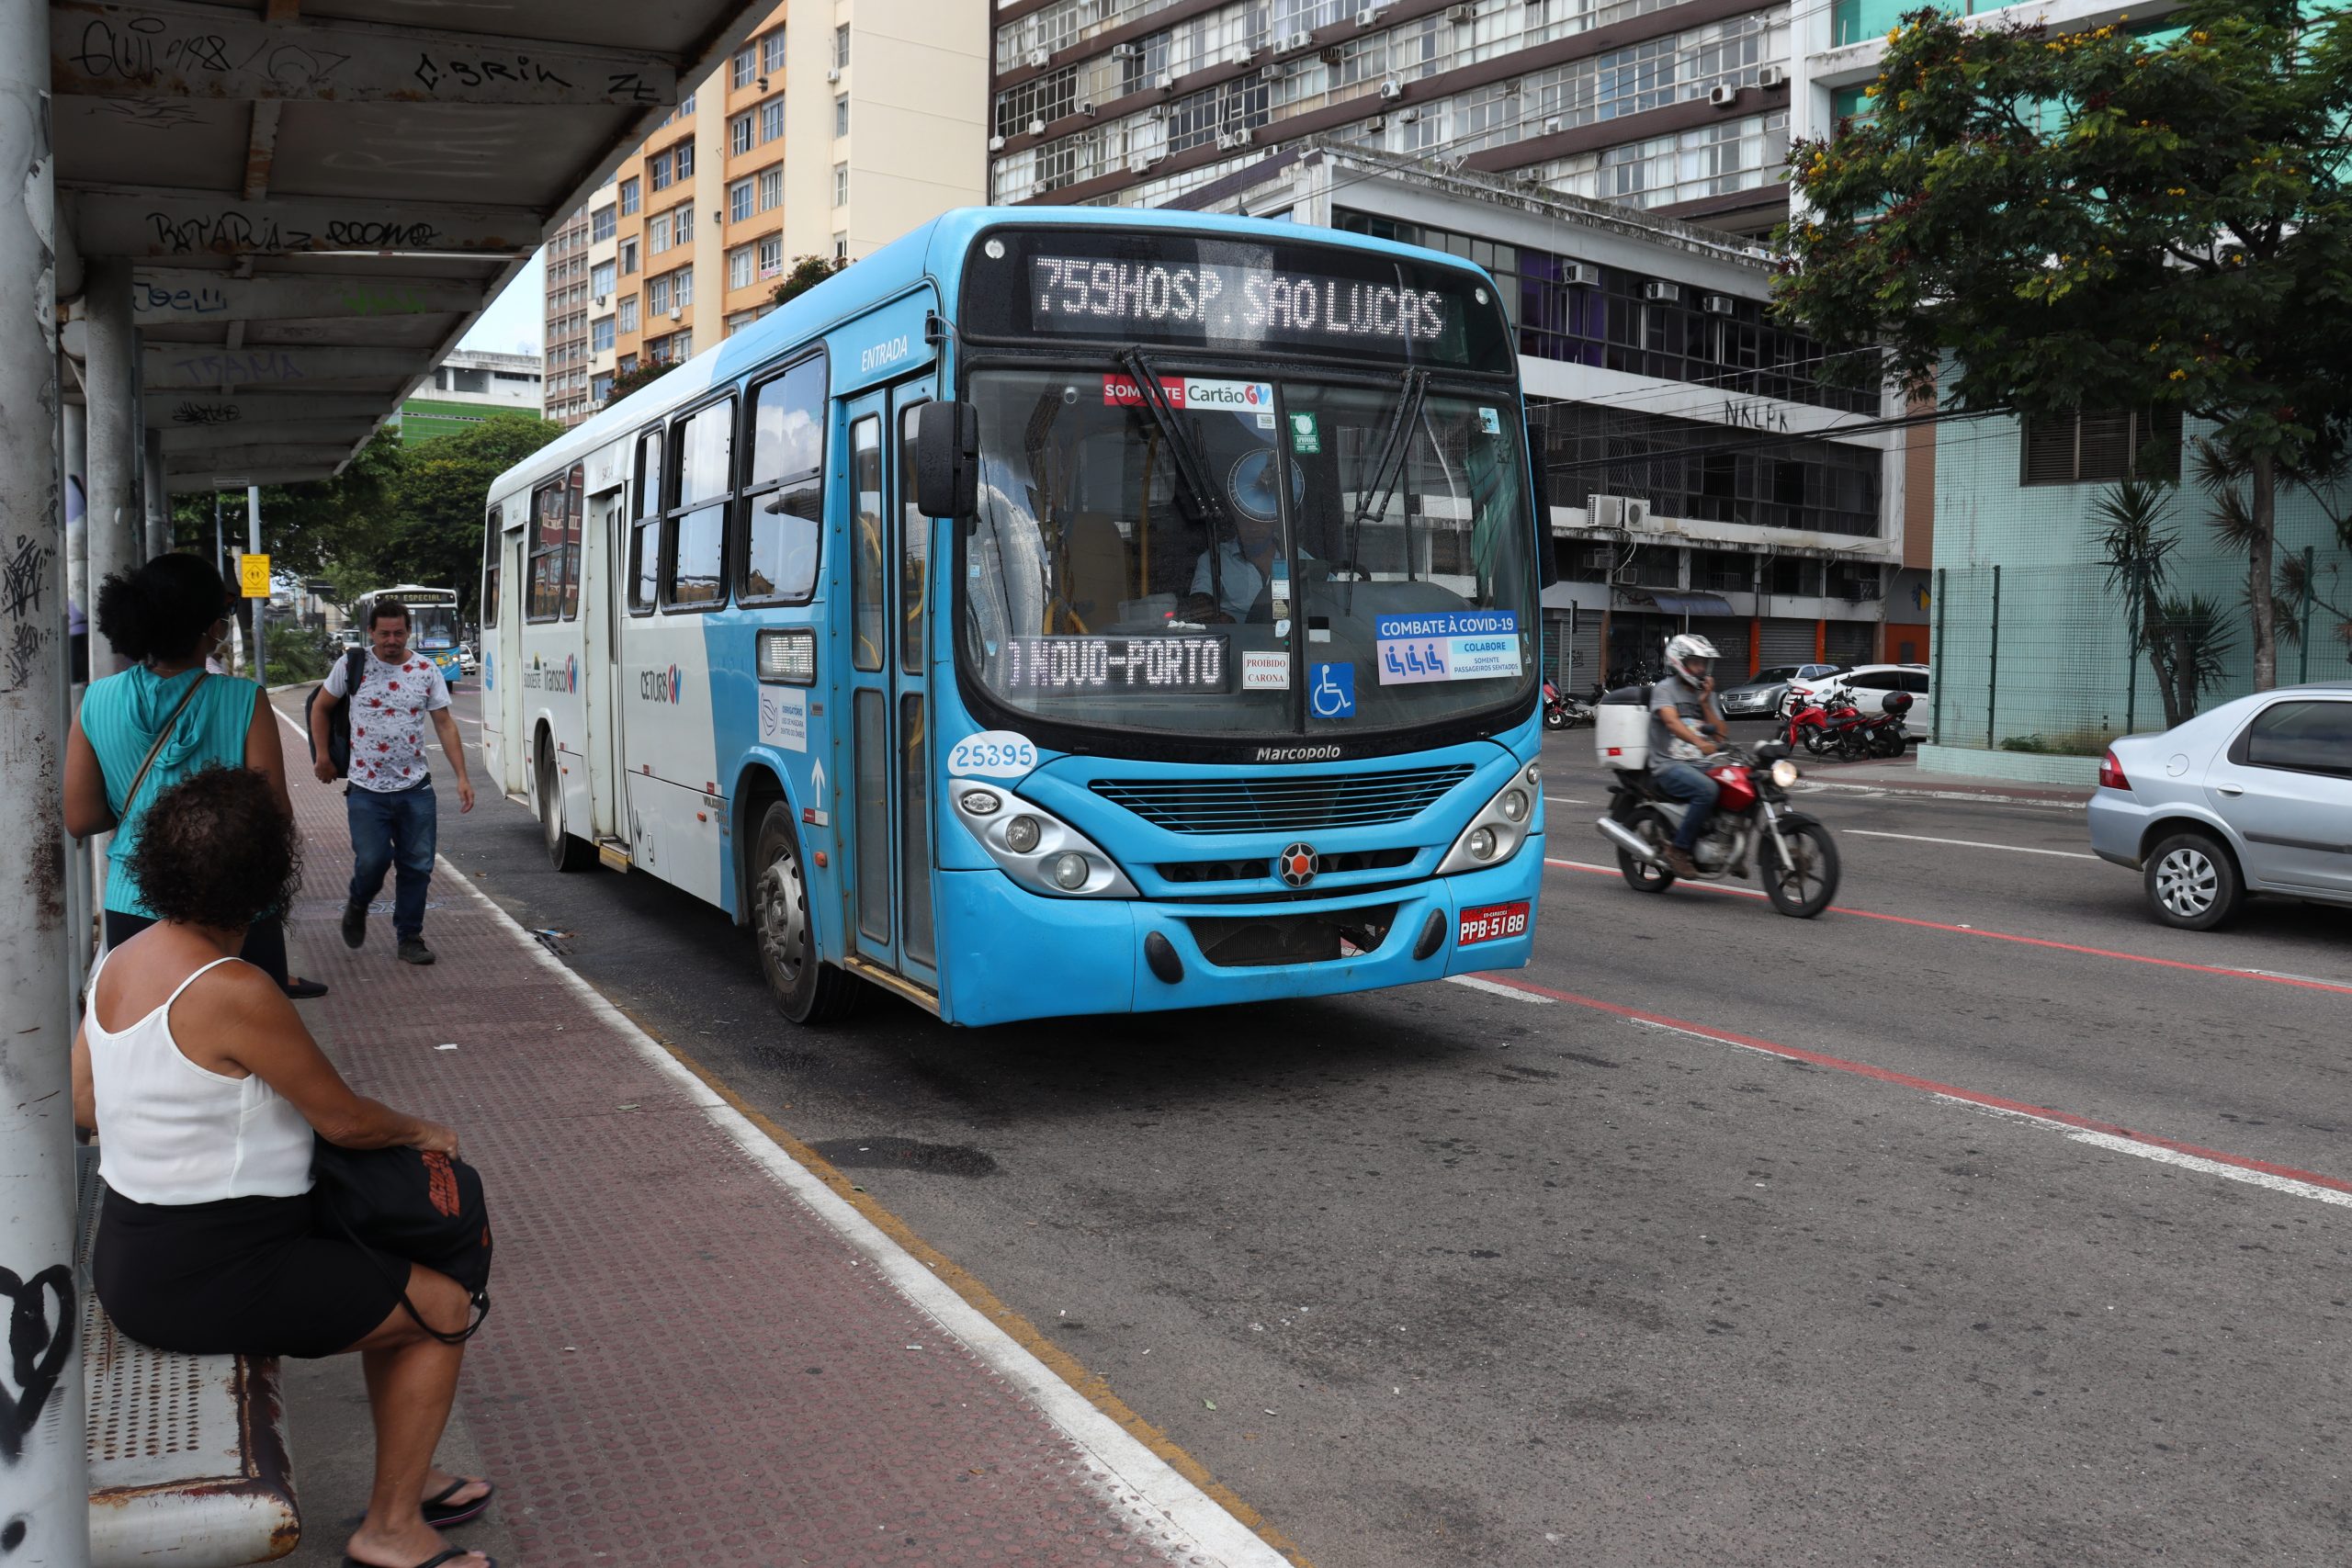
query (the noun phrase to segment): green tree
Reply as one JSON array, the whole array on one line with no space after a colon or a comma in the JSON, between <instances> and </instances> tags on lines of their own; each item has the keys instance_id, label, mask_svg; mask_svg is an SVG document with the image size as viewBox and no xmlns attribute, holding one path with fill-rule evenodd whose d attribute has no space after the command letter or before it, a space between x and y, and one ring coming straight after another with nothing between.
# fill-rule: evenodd
<instances>
[{"instance_id":1,"label":"green tree","mask_svg":"<svg viewBox=\"0 0 2352 1568\"><path fill-rule=\"evenodd\" d=\"M363 560L373 579L355 584L356 591L400 581L458 587L462 615L473 615L480 589L486 502L495 477L561 435L565 427L534 415L502 412L455 432L406 447L387 488L386 506L374 521Z\"/></svg>"},{"instance_id":2,"label":"green tree","mask_svg":"<svg viewBox=\"0 0 2352 1568\"><path fill-rule=\"evenodd\" d=\"M771 291L772 303L780 306L821 283L848 265L847 258L805 255L798 258Z\"/></svg>"},{"instance_id":3,"label":"green tree","mask_svg":"<svg viewBox=\"0 0 2352 1568\"><path fill-rule=\"evenodd\" d=\"M623 399L656 380L675 367L676 362L669 360L646 360L635 368L616 376L601 408L611 408Z\"/></svg>"},{"instance_id":4,"label":"green tree","mask_svg":"<svg viewBox=\"0 0 2352 1568\"><path fill-rule=\"evenodd\" d=\"M1788 254L1779 301L1836 355L1850 374L1882 370L1901 387L1939 386L1950 409L2062 418L2078 411L2177 408L2216 425L2211 441L2243 476L2255 686L2269 689L2277 674L2276 506L2279 483L2334 470L2352 423L2352 199L2343 181L2344 129L2352 111L2352 40L2335 19L2290 0L2194 0L2165 19L2183 30L2159 45L2109 27L2063 35L2023 24L1974 26L1929 11L1907 15L1890 37L1871 113L1791 151L1800 211L1782 233Z\"/></svg>"}]
</instances>

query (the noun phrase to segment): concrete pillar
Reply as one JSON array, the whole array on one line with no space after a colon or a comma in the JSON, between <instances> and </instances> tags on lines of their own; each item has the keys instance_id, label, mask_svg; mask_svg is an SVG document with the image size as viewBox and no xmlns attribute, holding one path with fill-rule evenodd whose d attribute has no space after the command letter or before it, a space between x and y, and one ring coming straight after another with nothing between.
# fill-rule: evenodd
<instances>
[{"instance_id":1,"label":"concrete pillar","mask_svg":"<svg viewBox=\"0 0 2352 1568\"><path fill-rule=\"evenodd\" d=\"M151 559L174 549L175 541L169 497L164 477L164 458L162 430L149 429L144 432L143 487L145 495L146 530L144 558Z\"/></svg>"},{"instance_id":2,"label":"concrete pillar","mask_svg":"<svg viewBox=\"0 0 2352 1568\"><path fill-rule=\"evenodd\" d=\"M70 1009L60 779L66 685L64 524L56 456L61 438L54 280L54 168L50 141L48 6L41 0L0 0L0 189L7 192L8 219L0 221L0 330L13 351L0 357L0 793L16 818L0 841L0 1266L11 1282L10 1376L0 1402L0 1556L10 1568L79 1568L88 1557L84 1401L73 1256L74 1145L70 1089Z\"/></svg>"},{"instance_id":3,"label":"concrete pillar","mask_svg":"<svg viewBox=\"0 0 2352 1568\"><path fill-rule=\"evenodd\" d=\"M139 423L136 397L136 335L132 319L131 265L126 258L92 259L87 267L86 406L88 561L92 612L89 671L94 679L123 667L97 632L94 610L98 589L107 576L141 564L146 558L143 500L137 488Z\"/></svg>"}]
</instances>

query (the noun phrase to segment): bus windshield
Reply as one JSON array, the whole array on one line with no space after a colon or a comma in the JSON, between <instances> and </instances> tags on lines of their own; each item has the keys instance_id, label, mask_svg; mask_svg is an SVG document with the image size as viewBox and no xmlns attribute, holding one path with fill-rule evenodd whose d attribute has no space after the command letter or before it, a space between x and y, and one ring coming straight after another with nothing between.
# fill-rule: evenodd
<instances>
[{"instance_id":1,"label":"bus windshield","mask_svg":"<svg viewBox=\"0 0 2352 1568\"><path fill-rule=\"evenodd\" d=\"M456 605L445 604L411 604L410 608L412 619L411 642L421 650L450 648L456 646L459 637Z\"/></svg>"},{"instance_id":2,"label":"bus windshield","mask_svg":"<svg viewBox=\"0 0 2352 1568\"><path fill-rule=\"evenodd\" d=\"M1049 723L1176 736L1258 737L1306 734L1329 739L1495 712L1528 696L1536 667L1537 615L1521 423L1506 388L1453 387L1414 371L1358 377L1291 375L1266 381L1150 367L1164 396L1151 399L1130 369L981 370L971 383L980 420L980 516L963 542L960 658L998 705Z\"/></svg>"}]
</instances>

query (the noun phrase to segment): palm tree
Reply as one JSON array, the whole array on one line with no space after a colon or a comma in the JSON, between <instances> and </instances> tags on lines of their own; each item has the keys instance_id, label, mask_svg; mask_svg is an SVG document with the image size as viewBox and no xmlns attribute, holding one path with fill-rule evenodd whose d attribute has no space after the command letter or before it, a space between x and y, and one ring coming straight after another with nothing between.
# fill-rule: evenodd
<instances>
[{"instance_id":1,"label":"palm tree","mask_svg":"<svg viewBox=\"0 0 2352 1568\"><path fill-rule=\"evenodd\" d=\"M2106 525L2100 542L2109 591L2121 596L2126 612L2129 645L2135 659L2144 653L2155 671L2169 729L2194 713L2194 689L2184 705L2176 671L2176 645L2170 637L2157 634L2171 623L2162 596L2168 576L2168 558L2177 544L2177 537L2165 525L2170 503L2166 486L2156 480L2134 475L2115 482L2094 506L2094 515Z\"/></svg>"}]
</instances>

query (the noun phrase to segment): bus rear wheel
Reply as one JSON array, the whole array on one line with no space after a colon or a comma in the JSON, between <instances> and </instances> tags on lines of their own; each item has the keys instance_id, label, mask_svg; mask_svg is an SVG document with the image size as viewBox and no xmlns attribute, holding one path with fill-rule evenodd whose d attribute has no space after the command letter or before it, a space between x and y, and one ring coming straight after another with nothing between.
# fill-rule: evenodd
<instances>
[{"instance_id":1,"label":"bus rear wheel","mask_svg":"<svg viewBox=\"0 0 2352 1568\"><path fill-rule=\"evenodd\" d=\"M582 872L597 865L597 856L592 844L565 830L560 775L550 738L541 734L537 767L537 791L544 845L553 869L562 873Z\"/></svg>"},{"instance_id":2,"label":"bus rear wheel","mask_svg":"<svg viewBox=\"0 0 2352 1568\"><path fill-rule=\"evenodd\" d=\"M797 1024L821 1025L842 1021L854 1010L862 987L853 976L818 958L807 888L791 808L782 800L769 804L761 820L751 865L751 921L764 976L781 1011Z\"/></svg>"}]
</instances>

